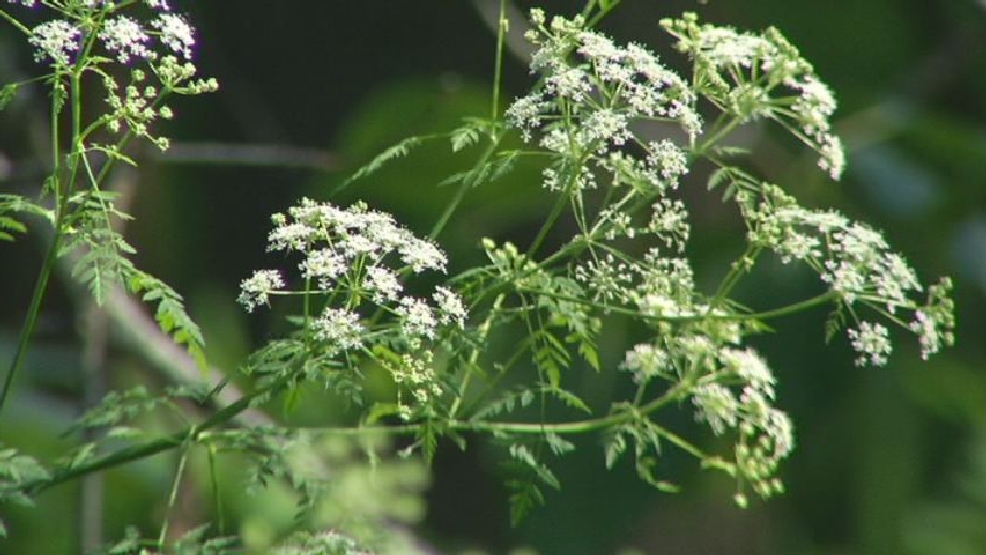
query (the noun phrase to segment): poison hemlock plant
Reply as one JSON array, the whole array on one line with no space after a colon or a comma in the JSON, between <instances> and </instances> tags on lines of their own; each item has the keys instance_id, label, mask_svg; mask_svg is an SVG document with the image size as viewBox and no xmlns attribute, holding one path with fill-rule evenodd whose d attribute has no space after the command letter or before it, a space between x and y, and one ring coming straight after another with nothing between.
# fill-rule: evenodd
<instances>
[{"instance_id":1,"label":"poison hemlock plant","mask_svg":"<svg viewBox=\"0 0 986 555\"><path fill-rule=\"evenodd\" d=\"M276 553L364 553L368 543L385 550L378 535L394 515L366 508L362 527L324 513L339 492L315 470L362 463L325 458L325 441L407 435L412 443L400 453L430 459L443 436L465 445L465 434L490 436L504 451L515 522L544 501L544 489L561 487L551 465L575 448L575 433L601 436L607 467L628 456L643 480L661 489L676 489L656 468L664 450L679 449L733 480L737 505L783 492L779 466L795 447L794 425L778 405L775 374L747 341L780 317L820 306L832 310L825 337L845 332L861 366L883 366L892 352L889 325L915 333L925 359L951 343L954 324L948 279L927 287L875 229L830 210L803 208L790 192L741 168L725 137L747 122L770 120L818 154L818 168L837 181L845 165L841 142L831 129L835 98L796 49L774 28L758 35L700 23L693 13L660 22L691 65L687 78L673 71L642 44L619 45L593 28L616 3L590 1L582 14L569 19L533 9L527 38L537 47L530 66L536 85L500 112L498 63L491 114L444 135L457 153L482 147L474 167L445 181L459 190L428 236L419 236L386 214L359 203L344 207L308 199L273 216L268 246L295 265L258 271L243 281L239 300L250 313L283 300L296 310L290 333L261 347L240 369L254 378L254 390L198 419L182 407L215 404L219 390L180 386L157 395L142 388L110 395L81 420L78 426L111 430L104 440L84 445L65 460L45 466L10 449L0 452L0 501L26 502L51 486L167 451L181 452L168 507L172 506L191 452L207 452L215 488L218 481L215 458L245 456L258 487L283 486L295 492L298 532L278 547ZM37 200L11 194L0 197L0 239L25 231L22 215L45 216L56 232L3 394L5 398L22 359L53 262L71 252L80 253L74 276L88 284L98 302L117 283L155 303L162 329L200 358L203 339L173 289L134 267L125 256L133 251L111 224L124 215L102 185L115 161L132 163L123 150L129 139L141 136L166 149L167 140L152 133L152 122L174 115L163 101L168 95L213 92L216 82L195 77L193 28L166 1L53 0L10 2L50 10L57 17L29 29L2 8L1 17L24 34L50 72L40 79L52 89L53 172ZM540 186L557 198L536 237L522 246L477 237L489 262L453 276L439 240L465 194L508 173L521 157L544 161ZM746 246L713 291L700 290L688 254L691 225L682 190L700 159L716 168L707 184L734 205L747 226ZM274 424L239 428L233 420L307 383L331 389L353 406L353 426L298 430ZM770 255L815 271L825 292L787 306L754 308L741 305L732 294L761 259ZM177 540L168 535L169 512L156 539L143 539L135 530L106 553L229 553L245 545L219 527L204 526ZM632 385L633 394L604 408L592 407L571 389L570 373L578 367L619 374ZM726 453L712 454L662 421L664 412L683 410L733 445ZM621 363L614 367L599 353L600 335L617 321L648 329L649 340L625 345ZM166 408L188 423L169 436L150 438L129 424L145 412ZM83 122L82 91L86 74L98 77L106 100L104 114ZM414 137L379 155L346 185L434 137ZM383 402L366 390L366 374L386 375L394 395ZM569 408L570 420L549 422L542 416L550 403ZM570 220L578 231L560 243L549 241ZM509 352L489 347L504 337L522 337ZM387 448L363 446L376 465ZM523 138L521 150L504 146L509 134ZM71 123L67 140L57 135L62 117ZM7 85L1 98L15 95L17 85ZM365 523L382 523L368 535ZM506 23L501 22L498 61ZM121 66L130 77L118 83Z\"/></svg>"}]
</instances>

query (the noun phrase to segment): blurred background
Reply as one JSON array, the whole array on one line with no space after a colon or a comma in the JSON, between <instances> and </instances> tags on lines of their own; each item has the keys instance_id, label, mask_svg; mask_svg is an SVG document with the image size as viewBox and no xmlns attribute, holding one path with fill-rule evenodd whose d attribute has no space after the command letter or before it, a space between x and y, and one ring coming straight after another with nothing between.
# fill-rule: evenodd
<instances>
[{"instance_id":1,"label":"blurred background","mask_svg":"<svg viewBox=\"0 0 986 555\"><path fill-rule=\"evenodd\" d=\"M732 506L730 481L670 453L658 473L682 486L681 494L661 494L636 479L630 462L606 472L597 438L587 438L556 469L564 488L547 494L547 504L517 528L510 527L501 469L480 440L464 452L443 443L428 477L410 468L415 486L402 489L410 532L437 553L645 554L970 555L986 553L986 77L986 1L883 0L816 2L712 0L625 0L601 27L616 40L645 42L672 66L684 67L657 21L694 10L706 21L751 29L776 26L798 47L840 99L835 127L847 144L848 169L841 183L830 183L814 167L814 157L763 126L742 129L733 140L755 149L754 166L764 177L788 187L809 207L834 207L885 230L888 241L907 256L926 284L945 274L955 276L958 330L957 345L925 363L912 339L902 334L887 368L857 369L845 337L824 345L824 310L776 322L779 333L757 339L779 378L778 403L796 423L798 447L782 471L789 492L743 511ZM384 148L407 136L452 129L465 117L489 112L495 38L495 1L179 1L199 30L201 71L220 79L220 93L175 102L176 120L163 131L175 144L166 154L140 150L141 167L114 178L136 219L126 227L140 265L181 291L206 336L210 362L230 370L277 329L276 316L247 317L235 302L240 280L272 262L263 254L270 215L305 195L325 201L342 180ZM60 436L94 385L159 387L172 381L129 341L91 337L102 325L84 297L63 279L51 289L28 363L4 416L0 441L49 460L73 446L74 439ZM128 522L151 528L161 516L173 465L163 457L111 473L101 515L80 508L78 483L47 492L35 510L0 509L12 537L0 542L3 555L77 553L80 526L117 539ZM452 192L435 184L472 164L475 153L452 154L445 143L425 147L330 199L343 204L361 198L424 234ZM440 241L458 271L481 259L478 239L485 236L524 242L538 226L548 199L534 184L535 168L520 168L516 175L475 191ZM46 96L41 89L27 89L0 116L0 192L34 190L45 171ZM689 254L705 284L713 284L741 244L742 228L733 208L706 192L698 174L685 192L697 234ZM0 361L10 360L40 260L42 233L0 246ZM740 296L753 307L769 307L816 292L817 278L795 268L767 264ZM276 534L277 511L291 508L242 495L234 477L225 492L240 529L253 535ZM0 84L37 73L21 36L0 26ZM523 44L513 43L505 62L505 99L519 96L530 84ZM312 393L289 419L320 424L339 412L325 397ZM604 407L609 385L590 377L580 386L587 398ZM572 15L583 3L573 0L544 1L546 12ZM514 1L511 35L521 35L529 2ZM208 520L209 504L191 492L187 512ZM603 357L616 366L622 350ZM395 503L381 494L381 507Z\"/></svg>"}]
</instances>

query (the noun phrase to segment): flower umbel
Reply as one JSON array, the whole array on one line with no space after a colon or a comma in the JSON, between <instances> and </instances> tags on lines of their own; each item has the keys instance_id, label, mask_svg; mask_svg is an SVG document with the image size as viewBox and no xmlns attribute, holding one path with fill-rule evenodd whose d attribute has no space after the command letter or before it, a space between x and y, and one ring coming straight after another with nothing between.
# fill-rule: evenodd
<instances>
[{"instance_id":1,"label":"flower umbel","mask_svg":"<svg viewBox=\"0 0 986 555\"><path fill-rule=\"evenodd\" d=\"M431 346L446 329L464 329L466 310L460 295L447 287L437 285L430 296L433 302L407 293L404 281L407 277L430 271L444 272L448 258L434 242L418 237L397 223L392 215L370 209L362 202L343 208L305 198L285 212L272 215L273 228L268 237L268 250L294 254L303 258L297 267L305 289L297 291L280 290L279 294L306 297L306 306L321 306L319 315L309 314L302 332L315 340L311 346L327 357L341 357L353 364L360 356L368 356L390 371L396 383L411 393L410 400L418 404L427 404L437 397L441 389L431 365ZM240 299L248 311L268 302L270 293L284 285L278 272L263 270L244 282ZM400 413L406 417L414 412L401 396Z\"/></svg>"},{"instance_id":2,"label":"flower umbel","mask_svg":"<svg viewBox=\"0 0 986 555\"><path fill-rule=\"evenodd\" d=\"M65 66L70 64L72 55L80 50L81 45L80 41L81 33L78 27L65 20L54 20L41 24L34 28L28 41L38 48L35 53L35 60L39 62L50 60L55 66Z\"/></svg>"}]
</instances>

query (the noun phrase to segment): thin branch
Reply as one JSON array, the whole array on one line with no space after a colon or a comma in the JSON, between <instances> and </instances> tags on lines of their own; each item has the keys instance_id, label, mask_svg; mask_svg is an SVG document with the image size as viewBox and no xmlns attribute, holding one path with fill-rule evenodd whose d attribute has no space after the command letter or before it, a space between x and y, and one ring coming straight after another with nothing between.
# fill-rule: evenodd
<instances>
[{"instance_id":1,"label":"thin branch","mask_svg":"<svg viewBox=\"0 0 986 555\"><path fill-rule=\"evenodd\" d=\"M534 52L534 47L524 38L524 34L530 27L524 14L509 1L504 0L504 14L508 24L504 38L506 48L512 55L526 64ZM500 0L472 0L472 4L481 19L495 36L499 34L500 26Z\"/></svg>"}]
</instances>

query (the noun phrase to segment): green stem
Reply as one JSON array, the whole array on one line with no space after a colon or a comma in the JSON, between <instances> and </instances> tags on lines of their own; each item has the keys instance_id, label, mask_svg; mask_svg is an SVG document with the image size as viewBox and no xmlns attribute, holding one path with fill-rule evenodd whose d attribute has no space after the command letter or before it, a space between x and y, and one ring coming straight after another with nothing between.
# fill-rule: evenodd
<instances>
[{"instance_id":1,"label":"green stem","mask_svg":"<svg viewBox=\"0 0 986 555\"><path fill-rule=\"evenodd\" d=\"M808 299L782 307L775 309L748 315L747 317L764 320L793 314L839 299L841 295L839 292L830 290L824 293ZM709 316L715 319L715 316Z\"/></svg>"},{"instance_id":2,"label":"green stem","mask_svg":"<svg viewBox=\"0 0 986 555\"><path fill-rule=\"evenodd\" d=\"M574 434L591 432L622 424L649 414L680 399L693 385L689 382L679 382L659 397L646 404L629 411L617 412L606 416L569 422L549 423L479 422L475 421L451 420L442 428L449 431L515 434L542 434L546 433L565 434ZM392 435L404 435L417 433L421 426L417 424L403 424L329 428L297 428L304 432L341 436L355 436L365 434L381 433Z\"/></svg>"},{"instance_id":3,"label":"green stem","mask_svg":"<svg viewBox=\"0 0 986 555\"><path fill-rule=\"evenodd\" d=\"M693 384L686 380L678 383L656 399L633 410L618 412L602 417L562 423L543 423L481 422L450 420L443 429L455 432L476 432L498 434L544 435L549 433L561 435L586 433L605 429L625 424L654 412L667 405L679 401L686 394ZM301 428L305 432L339 436L357 436L367 434L381 433L393 435L408 435L417 433L421 426L416 424L389 425L331 428ZM670 442L699 459L707 459L704 453L686 440L651 421L649 425Z\"/></svg>"},{"instance_id":4,"label":"green stem","mask_svg":"<svg viewBox=\"0 0 986 555\"><path fill-rule=\"evenodd\" d=\"M78 153L73 158L68 180L63 191L59 178L61 171L61 159L58 141L58 92L52 94L51 124L53 159L54 194L56 201L56 215L53 235L37 278L23 326L21 328L16 350L5 377L2 391L0 391L0 415L3 410L15 377L23 365L45 293L58 253L67 218L68 200L71 194L79 163ZM81 125L81 74L77 71L72 73L70 83L72 114L73 148L78 148L77 141Z\"/></svg>"},{"instance_id":5,"label":"green stem","mask_svg":"<svg viewBox=\"0 0 986 555\"><path fill-rule=\"evenodd\" d=\"M473 374L477 364L480 351L479 347L474 347L468 360L462 384L449 412L449 418L455 418L462 401L465 397ZM487 316L478 329L476 345L485 345L493 320L498 313L505 298L505 294L501 294L496 297Z\"/></svg>"},{"instance_id":6,"label":"green stem","mask_svg":"<svg viewBox=\"0 0 986 555\"><path fill-rule=\"evenodd\" d=\"M218 471L216 463L216 450L211 444L208 448L208 461L211 487L213 491L213 499L219 536L225 536L225 513L219 486Z\"/></svg>"},{"instance_id":7,"label":"green stem","mask_svg":"<svg viewBox=\"0 0 986 555\"><path fill-rule=\"evenodd\" d=\"M790 315L838 299L840 295L837 291L829 291L801 301L766 311L750 313L720 314L708 314L704 313L680 316L650 316L641 314L638 310L598 303L582 298L529 288L518 288L517 292L541 296L561 301L569 302L611 313L641 318L648 321L685 323L710 320L717 321L737 321L770 319Z\"/></svg>"},{"instance_id":8,"label":"green stem","mask_svg":"<svg viewBox=\"0 0 986 555\"><path fill-rule=\"evenodd\" d=\"M157 545L158 551L163 551L166 541L170 517L177 499L178 493L186 465L190 447L189 443L185 442L179 461L169 496L168 503L158 539Z\"/></svg>"},{"instance_id":9,"label":"green stem","mask_svg":"<svg viewBox=\"0 0 986 555\"><path fill-rule=\"evenodd\" d=\"M711 308L716 308L726 297L738 283L743 274L749 272L752 268L762 248L755 245L749 244L743 253L731 266L730 270L719 285L711 303Z\"/></svg>"},{"instance_id":10,"label":"green stem","mask_svg":"<svg viewBox=\"0 0 986 555\"><path fill-rule=\"evenodd\" d=\"M32 31L25 26L12 16L4 10L0 10L0 17L6 20L16 28L25 34L29 36L32 34Z\"/></svg>"},{"instance_id":11,"label":"green stem","mask_svg":"<svg viewBox=\"0 0 986 555\"><path fill-rule=\"evenodd\" d=\"M561 214L568 201L568 196L567 191L561 194L550 212L548 217L542 225L537 235L527 251L526 256L530 260L546 238L548 233Z\"/></svg>"},{"instance_id":12,"label":"green stem","mask_svg":"<svg viewBox=\"0 0 986 555\"><path fill-rule=\"evenodd\" d=\"M2 413L6 400L11 389L14 377L20 370L28 350L28 346L39 314L40 308L57 255L61 233L57 229L52 239L46 254L34 288L26 317L20 332L18 343L14 356L8 369L0 396L0 413Z\"/></svg>"},{"instance_id":13,"label":"green stem","mask_svg":"<svg viewBox=\"0 0 986 555\"><path fill-rule=\"evenodd\" d=\"M27 494L36 495L58 485L96 471L112 468L161 453L181 446L190 440L194 441L202 437L203 433L228 421L250 408L262 397L279 393L285 389L294 376L282 376L277 380L223 408L196 426L191 426L172 435L118 450L80 465L55 472L51 477L32 481L24 485L23 489Z\"/></svg>"},{"instance_id":14,"label":"green stem","mask_svg":"<svg viewBox=\"0 0 986 555\"><path fill-rule=\"evenodd\" d=\"M711 135L698 146L694 151L695 156L702 156L718 142L731 132L739 125L739 121L735 117L727 123L720 126L717 121L717 124L714 128Z\"/></svg>"},{"instance_id":15,"label":"green stem","mask_svg":"<svg viewBox=\"0 0 986 555\"><path fill-rule=\"evenodd\" d=\"M506 20L505 13L506 0L500 0L499 5L497 42L496 48L493 91L491 114L491 120L496 121L499 115L499 103L502 73L502 61L505 39L505 35L508 30L508 21Z\"/></svg>"},{"instance_id":16,"label":"green stem","mask_svg":"<svg viewBox=\"0 0 986 555\"><path fill-rule=\"evenodd\" d=\"M448 203L439 219L436 222L427 238L434 240L442 232L470 188L474 187L478 184L475 179L466 178L460 185L454 198ZM490 158L492 157L500 143L502 132L498 129L494 128L490 136L490 143L477 163L474 168L478 170L488 163Z\"/></svg>"}]
</instances>

